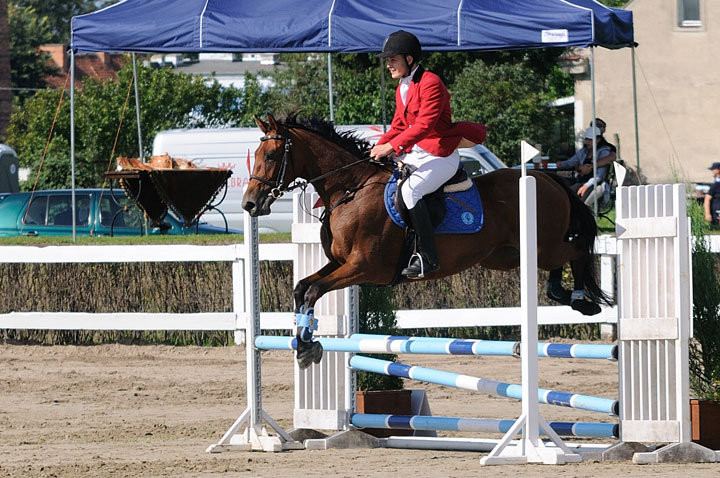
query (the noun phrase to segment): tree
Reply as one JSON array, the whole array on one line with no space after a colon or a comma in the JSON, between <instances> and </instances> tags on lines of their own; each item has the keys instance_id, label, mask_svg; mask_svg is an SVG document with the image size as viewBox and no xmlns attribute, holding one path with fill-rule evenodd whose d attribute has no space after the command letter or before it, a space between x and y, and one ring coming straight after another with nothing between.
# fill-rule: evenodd
<instances>
[{"instance_id":1,"label":"tree","mask_svg":"<svg viewBox=\"0 0 720 478\"><path fill-rule=\"evenodd\" d=\"M38 50L40 45L50 42L52 38L49 22L46 17L40 16L32 6L19 6L10 2L8 10L10 37L10 57L12 82L13 88L19 89L15 96L23 100L32 94L32 89L42 88L46 86L45 77L56 74L58 70L50 61L49 55Z\"/></svg>"},{"instance_id":2,"label":"tree","mask_svg":"<svg viewBox=\"0 0 720 478\"><path fill-rule=\"evenodd\" d=\"M489 133L485 144L510 165L517 164L519 157L519 140L523 139L532 144L539 143L546 145L553 143L553 124L558 113L545 105L550 98L548 92L547 81L533 69L522 63L504 63L488 64L482 60L477 60L460 74L452 88L452 105L455 120L477 121L487 124Z\"/></svg>"},{"instance_id":3,"label":"tree","mask_svg":"<svg viewBox=\"0 0 720 478\"><path fill-rule=\"evenodd\" d=\"M43 19L44 23L47 25L50 36L46 43L58 43L69 44L71 17L90 12L116 2L113 0L68 0L58 1L36 0L15 0L10 3L20 10L32 9L38 17Z\"/></svg>"},{"instance_id":4,"label":"tree","mask_svg":"<svg viewBox=\"0 0 720 478\"><path fill-rule=\"evenodd\" d=\"M262 103L267 99L252 78L244 91L222 87L218 82L176 73L168 69L153 70L139 66L138 71L144 148L146 156L150 152L153 138L158 131L171 128L250 125L256 109L266 110ZM102 185L104 172L113 168L117 156L137 157L137 134L135 103L130 96L121 124L122 112L132 77L132 66L130 63L117 73L117 81L84 80L75 97L76 165L76 183L78 187L98 187ZM8 131L8 141L18 152L22 165L32 168L31 183L40 169L40 162L62 91L42 89L27 100L22 108L15 108ZM69 103L65 94L38 181L38 188L61 188L70 186ZM112 152L117 133L117 147Z\"/></svg>"},{"instance_id":5,"label":"tree","mask_svg":"<svg viewBox=\"0 0 720 478\"><path fill-rule=\"evenodd\" d=\"M630 0L599 0L601 4L602 3L610 7L619 8L624 8L627 3L628 5L629 1Z\"/></svg>"}]
</instances>

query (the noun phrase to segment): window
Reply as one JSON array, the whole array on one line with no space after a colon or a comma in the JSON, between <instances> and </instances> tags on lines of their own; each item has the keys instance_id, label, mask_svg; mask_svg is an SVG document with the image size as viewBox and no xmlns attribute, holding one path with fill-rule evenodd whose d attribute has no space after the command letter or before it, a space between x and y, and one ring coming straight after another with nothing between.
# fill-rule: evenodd
<instances>
[{"instance_id":1,"label":"window","mask_svg":"<svg viewBox=\"0 0 720 478\"><path fill-rule=\"evenodd\" d=\"M702 27L700 3L700 0L678 0L678 26L685 28L695 28Z\"/></svg>"},{"instance_id":2,"label":"window","mask_svg":"<svg viewBox=\"0 0 720 478\"><path fill-rule=\"evenodd\" d=\"M38 197L34 197L27 210L23 220L24 224L29 225L45 225L46 221L47 201L47 196L40 196Z\"/></svg>"},{"instance_id":3,"label":"window","mask_svg":"<svg viewBox=\"0 0 720 478\"><path fill-rule=\"evenodd\" d=\"M59 195L48 195L48 220L47 225L52 226L72 226L72 197L69 193ZM88 227L90 208L90 195L76 195L76 227Z\"/></svg>"},{"instance_id":4,"label":"window","mask_svg":"<svg viewBox=\"0 0 720 478\"><path fill-rule=\"evenodd\" d=\"M112 224L113 228L129 228L140 229L143 224L143 215L125 196L115 195L114 198L106 194L101 198L100 209L100 220L101 226L109 228ZM129 206L127 211L121 211L123 206Z\"/></svg>"}]
</instances>

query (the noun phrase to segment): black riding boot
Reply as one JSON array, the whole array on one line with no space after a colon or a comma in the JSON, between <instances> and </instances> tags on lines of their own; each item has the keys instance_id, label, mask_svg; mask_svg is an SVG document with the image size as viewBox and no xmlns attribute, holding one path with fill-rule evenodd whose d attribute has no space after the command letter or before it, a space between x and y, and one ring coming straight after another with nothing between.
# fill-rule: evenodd
<instances>
[{"instance_id":1,"label":"black riding boot","mask_svg":"<svg viewBox=\"0 0 720 478\"><path fill-rule=\"evenodd\" d=\"M439 268L433 233L433 228L425 200L421 199L413 208L408 210L417 241L417 251L412 257L408 267L402 270L401 274L409 278L422 278L427 274L437 271Z\"/></svg>"}]
</instances>

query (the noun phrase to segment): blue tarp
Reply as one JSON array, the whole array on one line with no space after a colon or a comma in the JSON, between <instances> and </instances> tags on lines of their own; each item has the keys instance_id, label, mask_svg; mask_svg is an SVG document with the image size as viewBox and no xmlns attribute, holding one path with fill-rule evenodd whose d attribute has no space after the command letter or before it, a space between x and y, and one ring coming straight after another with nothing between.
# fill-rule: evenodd
<instances>
[{"instance_id":1,"label":"blue tarp","mask_svg":"<svg viewBox=\"0 0 720 478\"><path fill-rule=\"evenodd\" d=\"M89 14L73 17L71 25L71 47L77 52L104 51L169 52L365 52L379 51L385 37L398 28L416 33L426 51L488 50L599 45L609 47L627 46L633 43L632 13L624 10L610 9L590 0L393 0L386 2L375 0L272 0L265 2L242 0L127 0Z\"/></svg>"}]
</instances>

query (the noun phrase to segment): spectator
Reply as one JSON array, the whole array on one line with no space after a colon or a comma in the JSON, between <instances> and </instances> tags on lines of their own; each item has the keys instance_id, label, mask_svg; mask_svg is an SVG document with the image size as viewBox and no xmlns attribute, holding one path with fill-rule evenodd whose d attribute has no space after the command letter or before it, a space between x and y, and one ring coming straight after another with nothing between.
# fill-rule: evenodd
<instances>
[{"instance_id":1,"label":"spectator","mask_svg":"<svg viewBox=\"0 0 720 478\"><path fill-rule=\"evenodd\" d=\"M714 181L704 199L704 203L705 219L713 225L718 225L718 212L720 209L720 162L715 162L707 169L711 170L714 176Z\"/></svg>"},{"instance_id":2,"label":"spectator","mask_svg":"<svg viewBox=\"0 0 720 478\"><path fill-rule=\"evenodd\" d=\"M600 130L601 134L601 138L598 143L600 145L608 146L612 152L616 155L617 151L616 147L612 144L608 142L604 136L606 129L606 125L605 121L600 118L595 118L595 126ZM592 125L592 120L589 126L590 128Z\"/></svg>"},{"instance_id":3,"label":"spectator","mask_svg":"<svg viewBox=\"0 0 720 478\"><path fill-rule=\"evenodd\" d=\"M586 131L584 137L584 143L583 147L567 160L557 162L557 169L574 169L576 172L574 180L569 186L572 190L576 192L587 205L593 204L595 195L592 191L597 191L597 194L601 194L605 189L595 185L603 185L608 167L607 165L611 160L606 159L612 155L611 149L606 145L600 145L600 138L602 134L599 128L590 127ZM596 176L593 176L593 137L595 137L597 143L596 147L597 169Z\"/></svg>"}]
</instances>

